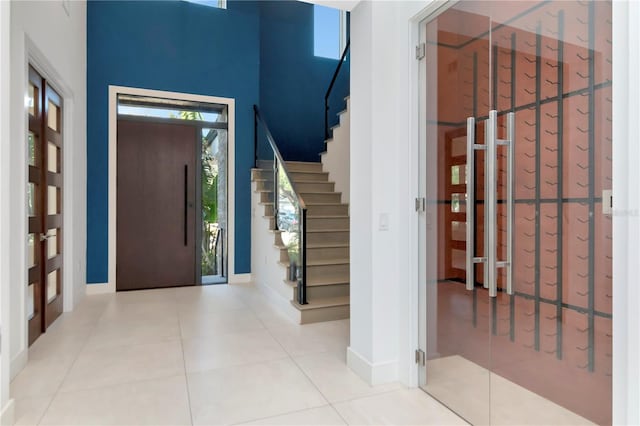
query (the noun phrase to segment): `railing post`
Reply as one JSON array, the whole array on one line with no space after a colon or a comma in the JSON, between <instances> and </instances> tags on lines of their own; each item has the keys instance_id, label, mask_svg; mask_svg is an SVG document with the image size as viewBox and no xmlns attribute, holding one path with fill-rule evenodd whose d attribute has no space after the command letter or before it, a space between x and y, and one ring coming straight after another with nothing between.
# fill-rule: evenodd
<instances>
[{"instance_id":1,"label":"railing post","mask_svg":"<svg viewBox=\"0 0 640 426\"><path fill-rule=\"evenodd\" d=\"M273 206L274 210L273 212L274 218L274 230L279 230L278 221L279 198L278 196L279 190L278 185L279 187L278 176L278 160L274 153L273 173L274 171L274 186L273 184L274 192Z\"/></svg>"},{"instance_id":2,"label":"railing post","mask_svg":"<svg viewBox=\"0 0 640 426\"><path fill-rule=\"evenodd\" d=\"M256 106L254 104L254 168L257 168L258 154L258 123Z\"/></svg>"},{"instance_id":3,"label":"railing post","mask_svg":"<svg viewBox=\"0 0 640 426\"><path fill-rule=\"evenodd\" d=\"M301 209L301 219L300 237L301 241L300 248L300 253L301 275L298 281L298 304L304 305L308 303L307 300L306 275L307 268L306 251L306 236L305 234L307 218L307 209Z\"/></svg>"},{"instance_id":4,"label":"railing post","mask_svg":"<svg viewBox=\"0 0 640 426\"><path fill-rule=\"evenodd\" d=\"M327 140L329 139L328 118L329 110L328 97L325 97L325 102L324 121L325 127L324 125L325 131L325 139L324 137L325 151L326 151Z\"/></svg>"}]
</instances>

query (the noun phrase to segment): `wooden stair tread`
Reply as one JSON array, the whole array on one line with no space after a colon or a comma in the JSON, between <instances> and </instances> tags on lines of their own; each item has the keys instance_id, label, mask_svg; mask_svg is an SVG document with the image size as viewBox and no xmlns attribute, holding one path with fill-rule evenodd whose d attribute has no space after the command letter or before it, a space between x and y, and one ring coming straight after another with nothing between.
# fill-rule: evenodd
<instances>
[{"instance_id":1,"label":"wooden stair tread","mask_svg":"<svg viewBox=\"0 0 640 426\"><path fill-rule=\"evenodd\" d=\"M321 266L338 265L349 264L350 260L347 258L335 258L337 259L317 260L307 260L307 266Z\"/></svg>"},{"instance_id":2,"label":"wooden stair tread","mask_svg":"<svg viewBox=\"0 0 640 426\"><path fill-rule=\"evenodd\" d=\"M342 194L342 192L332 191L300 191L300 194ZM299 183L297 180L295 183Z\"/></svg>"},{"instance_id":3,"label":"wooden stair tread","mask_svg":"<svg viewBox=\"0 0 640 426\"><path fill-rule=\"evenodd\" d=\"M323 278L317 278L313 280L308 280L307 287L315 287L336 285L349 284L350 282L349 276L340 277L332 276L334 277ZM297 284L297 281L292 281L284 279L283 281L288 285L294 288Z\"/></svg>"},{"instance_id":4,"label":"wooden stair tread","mask_svg":"<svg viewBox=\"0 0 640 426\"><path fill-rule=\"evenodd\" d=\"M312 184L316 183L321 184L334 183L336 182L330 181L322 181L312 180L298 179L300 180L295 180L295 183L308 184Z\"/></svg>"},{"instance_id":5,"label":"wooden stair tread","mask_svg":"<svg viewBox=\"0 0 640 426\"><path fill-rule=\"evenodd\" d=\"M342 265L350 263L349 259L339 258L341 259L318 260L307 260L307 266L321 266ZM288 268L289 264L285 262L279 261L278 263Z\"/></svg>"},{"instance_id":6,"label":"wooden stair tread","mask_svg":"<svg viewBox=\"0 0 640 426\"><path fill-rule=\"evenodd\" d=\"M312 249L321 248L319 249L326 248L347 248L351 245L348 243L333 243L329 242L331 243L319 243L307 244L307 249L312 248Z\"/></svg>"},{"instance_id":7,"label":"wooden stair tread","mask_svg":"<svg viewBox=\"0 0 640 426\"><path fill-rule=\"evenodd\" d=\"M303 165L310 164L316 165L323 164L320 162L302 161L289 161L285 160L285 163L288 164L299 164Z\"/></svg>"}]
</instances>

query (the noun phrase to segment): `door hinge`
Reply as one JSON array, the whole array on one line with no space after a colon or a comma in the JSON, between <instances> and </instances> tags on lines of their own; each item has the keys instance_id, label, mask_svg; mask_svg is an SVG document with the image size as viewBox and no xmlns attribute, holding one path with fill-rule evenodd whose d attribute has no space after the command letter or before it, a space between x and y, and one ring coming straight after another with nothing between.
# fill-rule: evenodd
<instances>
[{"instance_id":1,"label":"door hinge","mask_svg":"<svg viewBox=\"0 0 640 426\"><path fill-rule=\"evenodd\" d=\"M415 352L415 363L419 365L424 366L426 365L426 359L425 352L420 349L416 349Z\"/></svg>"},{"instance_id":2,"label":"door hinge","mask_svg":"<svg viewBox=\"0 0 640 426\"><path fill-rule=\"evenodd\" d=\"M415 198L415 210L418 212L425 212L426 210L426 199L423 197L417 197L419 198Z\"/></svg>"},{"instance_id":3,"label":"door hinge","mask_svg":"<svg viewBox=\"0 0 640 426\"><path fill-rule=\"evenodd\" d=\"M423 59L425 57L426 53L426 47L425 43L420 43L420 44L416 46L416 59L419 60Z\"/></svg>"},{"instance_id":4,"label":"door hinge","mask_svg":"<svg viewBox=\"0 0 640 426\"><path fill-rule=\"evenodd\" d=\"M613 211L613 207L612 190L603 190L602 193L602 204L603 214L607 215L611 215Z\"/></svg>"}]
</instances>

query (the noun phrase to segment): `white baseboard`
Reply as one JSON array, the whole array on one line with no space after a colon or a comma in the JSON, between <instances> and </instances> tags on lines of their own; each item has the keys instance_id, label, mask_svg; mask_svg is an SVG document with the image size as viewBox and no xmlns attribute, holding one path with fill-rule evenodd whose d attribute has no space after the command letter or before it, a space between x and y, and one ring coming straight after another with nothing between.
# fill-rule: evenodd
<instances>
[{"instance_id":1,"label":"white baseboard","mask_svg":"<svg viewBox=\"0 0 640 426\"><path fill-rule=\"evenodd\" d=\"M389 361L377 363L371 363L349 346L347 349L347 365L360 377L372 386L387 383L397 382L398 378L398 370L397 361Z\"/></svg>"},{"instance_id":2,"label":"white baseboard","mask_svg":"<svg viewBox=\"0 0 640 426\"><path fill-rule=\"evenodd\" d=\"M0 426L10 426L14 425L15 421L15 408L14 399L10 399L2 410L0 414Z\"/></svg>"},{"instance_id":3,"label":"white baseboard","mask_svg":"<svg viewBox=\"0 0 640 426\"><path fill-rule=\"evenodd\" d=\"M296 324L300 324L300 311L293 307L290 302L284 298L275 290L269 286L265 284L261 283L254 283L257 287L265 296L269 303L270 303L289 318L293 322Z\"/></svg>"},{"instance_id":4,"label":"white baseboard","mask_svg":"<svg viewBox=\"0 0 640 426\"><path fill-rule=\"evenodd\" d=\"M12 381L24 368L27 364L28 360L28 350L29 349L25 348L17 355L10 361L10 380Z\"/></svg>"},{"instance_id":5,"label":"white baseboard","mask_svg":"<svg viewBox=\"0 0 640 426\"><path fill-rule=\"evenodd\" d=\"M94 295L112 293L116 292L115 284L111 283L99 283L94 284L86 284L86 295L91 296L89 295Z\"/></svg>"},{"instance_id":6,"label":"white baseboard","mask_svg":"<svg viewBox=\"0 0 640 426\"><path fill-rule=\"evenodd\" d=\"M242 283L247 283L251 282L251 273L248 273L244 274L231 274L229 277L229 281L228 279L229 284Z\"/></svg>"}]
</instances>

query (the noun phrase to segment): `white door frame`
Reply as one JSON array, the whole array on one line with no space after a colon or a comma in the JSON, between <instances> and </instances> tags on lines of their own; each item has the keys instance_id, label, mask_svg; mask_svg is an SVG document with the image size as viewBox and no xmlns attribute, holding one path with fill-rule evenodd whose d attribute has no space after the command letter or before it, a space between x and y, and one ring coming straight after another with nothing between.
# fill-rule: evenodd
<instances>
[{"instance_id":1,"label":"white door frame","mask_svg":"<svg viewBox=\"0 0 640 426\"><path fill-rule=\"evenodd\" d=\"M219 104L228 105L228 140L227 193L228 245L227 249L228 257L228 283L238 282L243 277L237 277L235 273L235 138L235 99L202 95L137 88L121 86L109 85L108 140L109 145L108 174L108 282L103 284L87 284L87 294L112 293L116 291L116 257L117 189L117 100L118 94L123 94Z\"/></svg>"}]
</instances>

